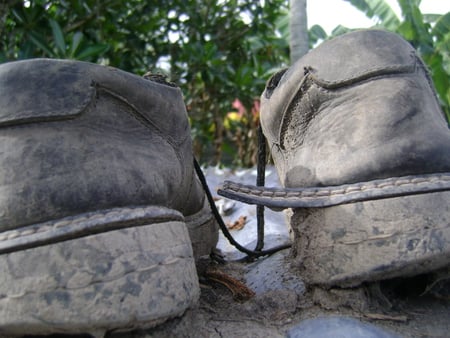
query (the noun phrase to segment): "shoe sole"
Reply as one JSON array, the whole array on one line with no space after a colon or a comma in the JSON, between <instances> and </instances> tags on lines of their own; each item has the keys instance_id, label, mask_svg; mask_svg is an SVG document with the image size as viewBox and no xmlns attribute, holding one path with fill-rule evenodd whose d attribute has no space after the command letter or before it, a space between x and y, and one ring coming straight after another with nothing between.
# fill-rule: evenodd
<instances>
[{"instance_id":1,"label":"shoe sole","mask_svg":"<svg viewBox=\"0 0 450 338\"><path fill-rule=\"evenodd\" d=\"M295 235L294 247L295 263L300 269L300 276L308 284L316 284L324 286L334 286L351 287L366 281L371 281L422 274L447 266L450 262L450 191L397 197L339 205L325 208L305 208L294 209L290 223Z\"/></svg>"},{"instance_id":2,"label":"shoe sole","mask_svg":"<svg viewBox=\"0 0 450 338\"><path fill-rule=\"evenodd\" d=\"M218 190L219 195L245 203L265 206L275 210L280 210L290 208L317 208L334 206L341 204L358 202L384 198L396 197L450 190L450 173L436 173L432 174L426 174L380 179L364 182L351 183L338 186L318 187L284 188L256 186L226 181L223 184Z\"/></svg>"},{"instance_id":3,"label":"shoe sole","mask_svg":"<svg viewBox=\"0 0 450 338\"><path fill-rule=\"evenodd\" d=\"M160 207L144 207L140 208L125 208L81 215L3 233L0 241L3 252L0 256L0 334L12 335L66 333L87 333L99 337L108 331L152 327L170 318L182 315L186 309L196 304L199 297L199 286L191 244L184 217L176 211Z\"/></svg>"}]
</instances>

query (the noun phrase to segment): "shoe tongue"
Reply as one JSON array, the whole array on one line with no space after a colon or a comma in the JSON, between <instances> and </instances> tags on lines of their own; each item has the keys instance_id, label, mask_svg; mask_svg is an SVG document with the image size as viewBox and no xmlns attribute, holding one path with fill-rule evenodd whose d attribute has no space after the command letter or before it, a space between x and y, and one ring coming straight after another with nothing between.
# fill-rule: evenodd
<instances>
[{"instance_id":1,"label":"shoe tongue","mask_svg":"<svg viewBox=\"0 0 450 338\"><path fill-rule=\"evenodd\" d=\"M0 91L1 95L0 106L0 125L34 122L68 118L78 114L84 109L91 100L95 92L88 79L83 77L81 73L76 71L73 63L65 63L40 59L40 60L13 62L0 65Z\"/></svg>"}]
</instances>

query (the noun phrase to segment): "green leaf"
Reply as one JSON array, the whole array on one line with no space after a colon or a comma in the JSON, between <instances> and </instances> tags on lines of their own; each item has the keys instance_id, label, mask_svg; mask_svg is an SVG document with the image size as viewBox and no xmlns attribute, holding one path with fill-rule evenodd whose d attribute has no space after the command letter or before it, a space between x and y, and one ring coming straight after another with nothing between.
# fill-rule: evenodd
<instances>
[{"instance_id":1,"label":"green leaf","mask_svg":"<svg viewBox=\"0 0 450 338\"><path fill-rule=\"evenodd\" d=\"M328 36L324 29L319 25L313 25L309 30L309 36L310 46L312 47L320 40L326 40Z\"/></svg>"},{"instance_id":2,"label":"green leaf","mask_svg":"<svg viewBox=\"0 0 450 338\"><path fill-rule=\"evenodd\" d=\"M374 15L372 10L367 1L363 0L343 0L350 3L352 5L365 14L370 18L374 17L372 16Z\"/></svg>"},{"instance_id":3,"label":"green leaf","mask_svg":"<svg viewBox=\"0 0 450 338\"><path fill-rule=\"evenodd\" d=\"M54 57L55 55L50 46L47 45L43 37L38 34L34 32L29 32L29 35L28 35L30 39L33 43L36 46L46 53L46 56L50 57Z\"/></svg>"},{"instance_id":4,"label":"green leaf","mask_svg":"<svg viewBox=\"0 0 450 338\"><path fill-rule=\"evenodd\" d=\"M75 55L79 47L81 42L83 39L83 35L81 32L77 32L73 35L72 40L70 52L70 56L72 59Z\"/></svg>"},{"instance_id":5,"label":"green leaf","mask_svg":"<svg viewBox=\"0 0 450 338\"><path fill-rule=\"evenodd\" d=\"M438 37L436 38L441 39L445 37L450 31L450 12L449 12L444 15L440 16L440 17L436 22L434 27L432 30L432 35Z\"/></svg>"},{"instance_id":6,"label":"green leaf","mask_svg":"<svg viewBox=\"0 0 450 338\"><path fill-rule=\"evenodd\" d=\"M352 29L346 27L341 25L337 25L332 31L332 34L331 34L333 37L347 33L352 31Z\"/></svg>"},{"instance_id":7,"label":"green leaf","mask_svg":"<svg viewBox=\"0 0 450 338\"><path fill-rule=\"evenodd\" d=\"M415 37L416 34L412 22L408 21L405 21L398 27L397 32L403 36L403 38L409 41L413 41Z\"/></svg>"},{"instance_id":8,"label":"green leaf","mask_svg":"<svg viewBox=\"0 0 450 338\"><path fill-rule=\"evenodd\" d=\"M368 18L372 19L376 18L379 22L379 24L389 30L394 30L398 27L400 23L399 19L395 13L385 0L343 0L348 2L363 12Z\"/></svg>"},{"instance_id":9,"label":"green leaf","mask_svg":"<svg viewBox=\"0 0 450 338\"><path fill-rule=\"evenodd\" d=\"M287 12L276 21L276 27L277 31L281 34L281 37L287 41L289 41L290 37L289 20L289 13Z\"/></svg>"},{"instance_id":10,"label":"green leaf","mask_svg":"<svg viewBox=\"0 0 450 338\"><path fill-rule=\"evenodd\" d=\"M405 18L405 22L409 22L410 26L409 35L407 39L422 55L431 54L433 53L433 39L430 32L430 25L424 21L422 14L418 6L418 4L421 2L417 0L399 0L399 4L402 10L402 12ZM403 34L403 31L399 32Z\"/></svg>"},{"instance_id":11,"label":"green leaf","mask_svg":"<svg viewBox=\"0 0 450 338\"><path fill-rule=\"evenodd\" d=\"M49 21L52 31L54 39L55 44L59 51L61 56L65 56L66 52L66 46L63 33L60 26L56 20L50 19Z\"/></svg>"},{"instance_id":12,"label":"green leaf","mask_svg":"<svg viewBox=\"0 0 450 338\"><path fill-rule=\"evenodd\" d=\"M109 48L109 45L103 44L96 44L98 45L93 45L89 46L76 55L76 59L83 60L85 60L93 56L99 56L106 52Z\"/></svg>"},{"instance_id":13,"label":"green leaf","mask_svg":"<svg viewBox=\"0 0 450 338\"><path fill-rule=\"evenodd\" d=\"M427 14L423 13L423 17L425 22L430 23L434 23L438 21L442 16L442 14Z\"/></svg>"},{"instance_id":14,"label":"green leaf","mask_svg":"<svg viewBox=\"0 0 450 338\"><path fill-rule=\"evenodd\" d=\"M17 19L18 23L23 24L27 23L26 22L26 20L23 14L23 12L20 12L15 9L12 9L11 11L15 18Z\"/></svg>"}]
</instances>

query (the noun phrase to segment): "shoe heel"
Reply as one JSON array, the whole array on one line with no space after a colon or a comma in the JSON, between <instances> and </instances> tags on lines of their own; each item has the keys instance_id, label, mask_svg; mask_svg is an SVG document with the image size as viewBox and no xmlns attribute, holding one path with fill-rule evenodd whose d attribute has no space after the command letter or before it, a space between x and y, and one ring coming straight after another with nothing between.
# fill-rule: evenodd
<instances>
[{"instance_id":1,"label":"shoe heel","mask_svg":"<svg viewBox=\"0 0 450 338\"><path fill-rule=\"evenodd\" d=\"M75 333L90 333L98 336L101 332L154 326L170 318L182 315L186 309L196 303L199 297L199 285L190 240L184 221L166 221L119 229L20 251L16 251L0 255L0 334L19 335L28 334Z\"/></svg>"},{"instance_id":2,"label":"shoe heel","mask_svg":"<svg viewBox=\"0 0 450 338\"><path fill-rule=\"evenodd\" d=\"M301 270L300 274L306 283L328 286L355 286L364 281L371 281L399 277L411 276L429 272L448 265L450 260L450 191L431 193L367 201L322 208L295 209L290 223L295 235L294 247L295 263Z\"/></svg>"}]
</instances>

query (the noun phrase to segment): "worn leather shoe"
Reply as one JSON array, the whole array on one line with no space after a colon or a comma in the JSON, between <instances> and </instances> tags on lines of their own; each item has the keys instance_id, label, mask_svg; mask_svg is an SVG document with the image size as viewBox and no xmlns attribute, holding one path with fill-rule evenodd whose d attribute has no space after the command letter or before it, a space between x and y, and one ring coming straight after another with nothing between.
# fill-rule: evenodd
<instances>
[{"instance_id":1,"label":"worn leather shoe","mask_svg":"<svg viewBox=\"0 0 450 338\"><path fill-rule=\"evenodd\" d=\"M269 145L283 188L244 186L230 182L225 183L220 193L231 198L280 209L293 208L294 212L290 222L294 235L293 253L302 277L310 284L352 286L362 282L424 273L449 265L450 258L450 132L425 65L410 45L398 35L380 30L364 30L346 34L325 42L302 58L289 68L274 75L269 81L261 99L261 124Z\"/></svg>"},{"instance_id":2,"label":"worn leather shoe","mask_svg":"<svg viewBox=\"0 0 450 338\"><path fill-rule=\"evenodd\" d=\"M195 173L188 120L180 89L164 81L152 81L112 68L82 62L41 59L0 64L0 334L90 333L98 336L106 331L153 326L182 313L196 302L199 296L199 287L194 258L209 254L216 244L218 231L200 183Z\"/></svg>"}]
</instances>

